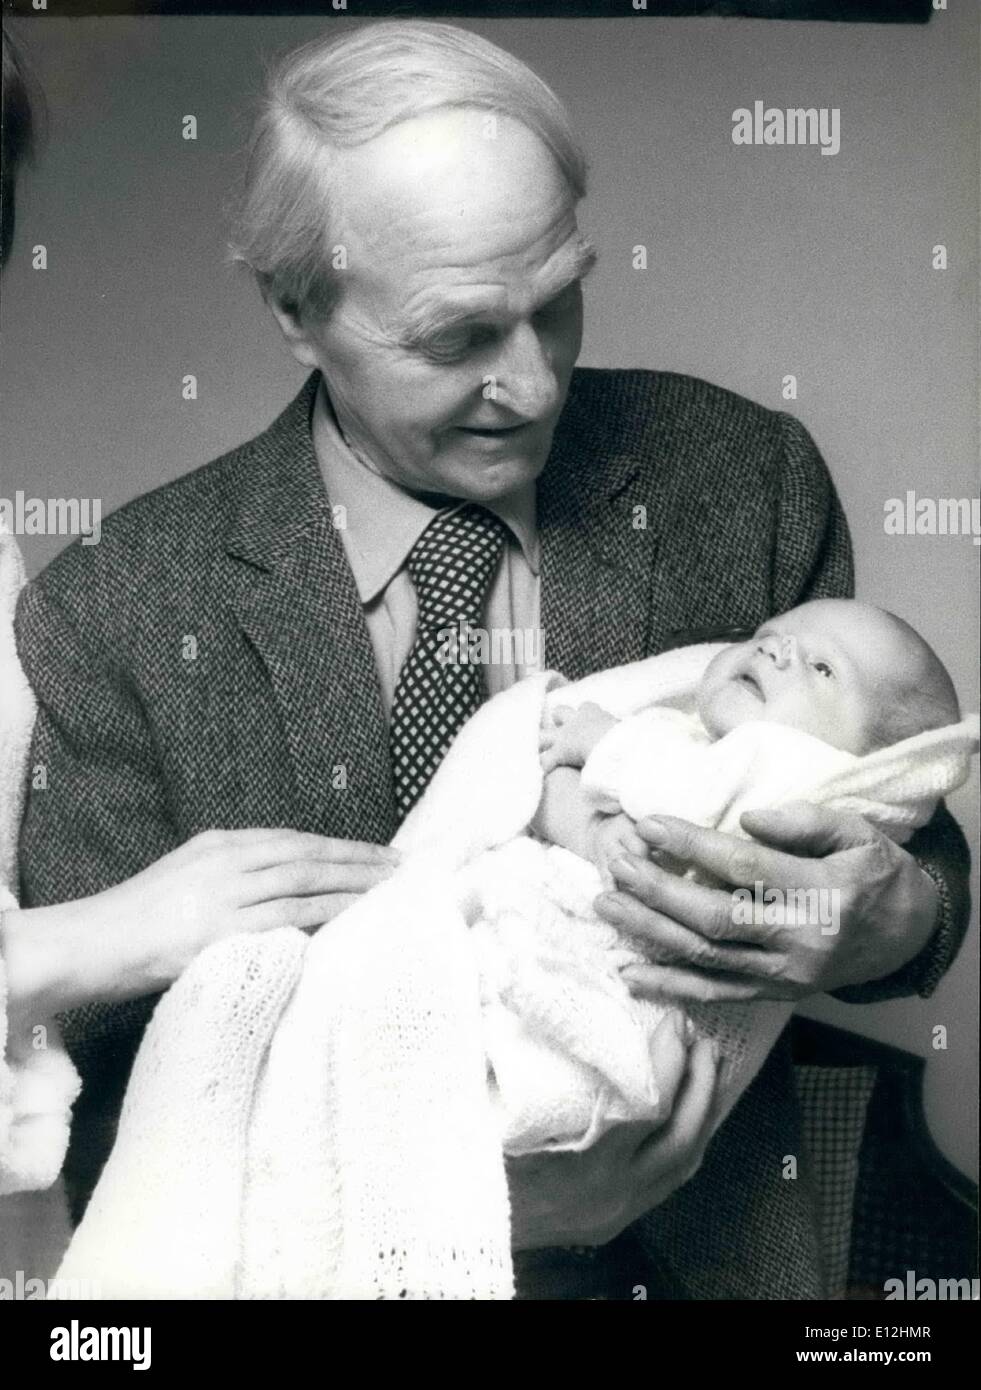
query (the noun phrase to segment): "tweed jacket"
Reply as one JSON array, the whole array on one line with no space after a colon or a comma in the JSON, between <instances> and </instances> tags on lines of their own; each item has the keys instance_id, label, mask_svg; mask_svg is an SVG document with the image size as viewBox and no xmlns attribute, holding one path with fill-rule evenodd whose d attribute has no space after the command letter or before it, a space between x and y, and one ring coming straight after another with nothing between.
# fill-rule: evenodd
<instances>
[{"instance_id":1,"label":"tweed jacket","mask_svg":"<svg viewBox=\"0 0 981 1390\"><path fill-rule=\"evenodd\" d=\"M30 792L21 839L22 900L27 906L74 899L120 882L203 829L282 826L386 843L397 827L386 732L370 640L311 443L310 419L317 373L266 432L218 459L120 509L105 522L100 546L70 546L21 594L16 623L17 648L40 705L30 762L47 768L47 789ZM801 424L700 380L667 373L580 369L575 374L538 489L544 662L573 679L693 640L745 635L767 618L807 599L852 593L852 560L845 520L824 463ZM820 1272L808 1183L783 1180L782 1157L800 1149L789 1052L780 1045L712 1144L700 1171L646 1222L674 1279L692 1298L796 1298L820 1294ZM81 1009L64 1019L66 1042L84 1078L65 1175L78 1216L107 1155L125 1081L152 999L130 1005ZM956 825L943 808L910 846L941 889L941 920L929 946L897 976L845 994L861 1000L932 989L955 952L967 920L967 849Z\"/></svg>"}]
</instances>

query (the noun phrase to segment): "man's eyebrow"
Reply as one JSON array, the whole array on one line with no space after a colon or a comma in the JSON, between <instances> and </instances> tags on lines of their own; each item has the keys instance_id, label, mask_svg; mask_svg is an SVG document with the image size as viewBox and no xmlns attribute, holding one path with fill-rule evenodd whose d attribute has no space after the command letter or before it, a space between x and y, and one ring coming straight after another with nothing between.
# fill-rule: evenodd
<instances>
[{"instance_id":1,"label":"man's eyebrow","mask_svg":"<svg viewBox=\"0 0 981 1390\"><path fill-rule=\"evenodd\" d=\"M395 326L395 336L405 345L419 342L430 336L463 323L486 321L491 317L486 310L462 303L446 302L430 306L417 315L408 317ZM556 298L573 284L584 279L598 262L598 251L586 237L580 237L568 268L556 279L542 303L547 303Z\"/></svg>"},{"instance_id":2,"label":"man's eyebrow","mask_svg":"<svg viewBox=\"0 0 981 1390\"><path fill-rule=\"evenodd\" d=\"M593 243L586 237L580 236L576 246L571 272L565 283L566 286L584 278L591 272L598 260L599 254Z\"/></svg>"},{"instance_id":3,"label":"man's eyebrow","mask_svg":"<svg viewBox=\"0 0 981 1390\"><path fill-rule=\"evenodd\" d=\"M598 261L598 251L587 238L580 236L576 244L569 267L549 286L549 291L541 303L546 304L558 296L575 283L585 279Z\"/></svg>"}]
</instances>

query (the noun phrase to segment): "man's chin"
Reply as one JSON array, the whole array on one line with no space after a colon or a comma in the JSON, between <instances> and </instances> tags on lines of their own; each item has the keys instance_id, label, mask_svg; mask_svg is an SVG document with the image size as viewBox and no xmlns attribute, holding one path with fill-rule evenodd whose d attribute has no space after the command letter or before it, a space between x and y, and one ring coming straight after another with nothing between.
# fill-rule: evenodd
<instances>
[{"instance_id":1,"label":"man's chin","mask_svg":"<svg viewBox=\"0 0 981 1390\"><path fill-rule=\"evenodd\" d=\"M444 488L448 494L479 503L493 502L509 495L534 482L544 469L547 453L540 456L527 456L490 459L486 457L461 459L460 464L447 471Z\"/></svg>"}]
</instances>

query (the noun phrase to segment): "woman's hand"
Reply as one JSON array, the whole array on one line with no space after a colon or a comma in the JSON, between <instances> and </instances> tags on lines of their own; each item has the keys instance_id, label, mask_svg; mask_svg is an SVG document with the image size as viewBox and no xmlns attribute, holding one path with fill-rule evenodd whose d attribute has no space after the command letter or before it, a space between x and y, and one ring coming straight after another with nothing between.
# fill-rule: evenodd
<instances>
[{"instance_id":1,"label":"woman's hand","mask_svg":"<svg viewBox=\"0 0 981 1390\"><path fill-rule=\"evenodd\" d=\"M61 905L4 912L0 949L3 953L12 1013L26 1012L35 1018L94 1001L117 1001L156 992L170 985L202 949L227 936L285 926L312 929L331 919L363 893L389 876L397 863L398 853L386 847L284 829L205 831L127 880L94 896Z\"/></svg>"},{"instance_id":2,"label":"woman's hand","mask_svg":"<svg viewBox=\"0 0 981 1390\"><path fill-rule=\"evenodd\" d=\"M559 1245L607 1244L639 1217L662 1202L696 1173L712 1133L713 1108L718 1062L712 1043L699 1038L688 1051L683 1016L673 1011L663 1018L652 1041L652 1057L664 1091L665 1113L660 1125L625 1123L614 1126L583 1152L532 1155L507 1161L512 1213L512 1246L516 1250Z\"/></svg>"}]
</instances>

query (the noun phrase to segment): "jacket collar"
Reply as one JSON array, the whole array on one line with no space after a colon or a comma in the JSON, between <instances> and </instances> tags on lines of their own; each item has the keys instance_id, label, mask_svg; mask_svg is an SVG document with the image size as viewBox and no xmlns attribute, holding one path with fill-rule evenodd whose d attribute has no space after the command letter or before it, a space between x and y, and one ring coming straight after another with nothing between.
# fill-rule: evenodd
<instances>
[{"instance_id":1,"label":"jacket collar","mask_svg":"<svg viewBox=\"0 0 981 1390\"><path fill-rule=\"evenodd\" d=\"M637 489L641 463L634 453L614 448L593 412L584 403L575 376L555 435L549 459L539 483L539 529L542 558L542 624L544 663L572 679L645 656L650 614L650 573L656 549L656 520Z\"/></svg>"},{"instance_id":2,"label":"jacket collar","mask_svg":"<svg viewBox=\"0 0 981 1390\"><path fill-rule=\"evenodd\" d=\"M333 518L311 439L311 413L319 376L315 372L276 422L244 448L236 511L226 534L229 598L241 628L266 667L285 726L299 798L299 827L341 837L388 842L397 826L387 734L373 653L359 597Z\"/></svg>"},{"instance_id":3,"label":"jacket collar","mask_svg":"<svg viewBox=\"0 0 981 1390\"><path fill-rule=\"evenodd\" d=\"M286 729L301 803L303 828L387 842L397 826L386 728L371 644L355 582L334 522L311 435L311 417L320 377L316 372L272 425L241 450L235 484L240 494L225 539L230 600L241 627L268 670ZM640 468L635 457L610 450L572 386L537 493L542 573L542 623L545 662L572 678L644 655L649 615L653 519L638 526L632 487Z\"/></svg>"},{"instance_id":4,"label":"jacket collar","mask_svg":"<svg viewBox=\"0 0 981 1390\"><path fill-rule=\"evenodd\" d=\"M309 530L333 519L312 437L312 416L321 376L314 371L293 400L267 430L242 448L246 455L239 500L225 538L228 552L259 568L293 574L297 572L296 546ZM638 456L625 450L609 455L606 441L576 392L574 383L556 430L549 458L538 484L539 528L548 532L585 523L590 549L615 567L634 564L638 549L615 527L609 530L609 505L628 493L640 470Z\"/></svg>"}]
</instances>

